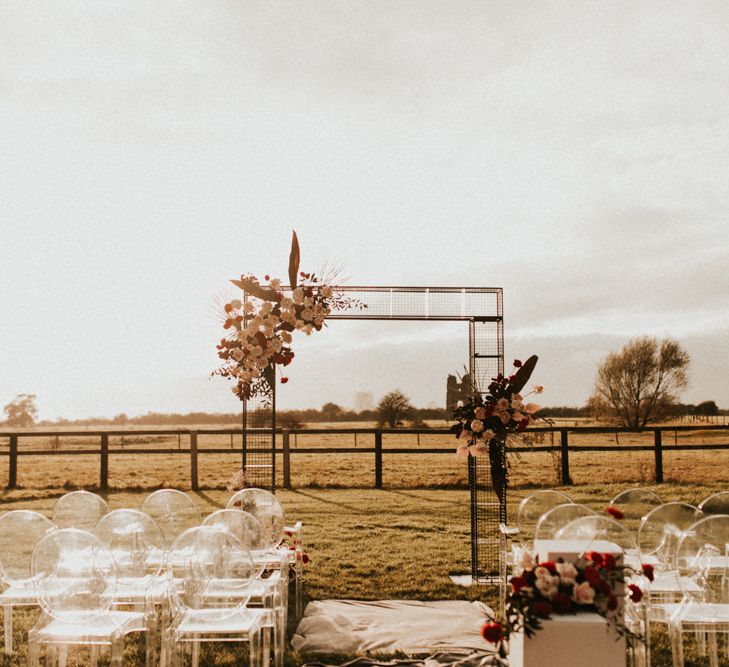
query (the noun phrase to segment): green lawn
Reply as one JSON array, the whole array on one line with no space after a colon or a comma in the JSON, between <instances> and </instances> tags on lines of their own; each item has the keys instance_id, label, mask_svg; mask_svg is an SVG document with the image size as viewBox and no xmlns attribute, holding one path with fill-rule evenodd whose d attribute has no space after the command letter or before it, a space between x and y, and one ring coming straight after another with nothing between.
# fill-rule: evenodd
<instances>
[{"instance_id":1,"label":"green lawn","mask_svg":"<svg viewBox=\"0 0 729 667\"><path fill-rule=\"evenodd\" d=\"M305 548L311 559L306 572L305 597L312 600L346 598L370 600L398 598L405 599L481 599L495 606L495 591L483 587L461 588L450 581L449 574L469 571L469 539L468 492L463 490L423 489L396 490L338 489L304 489L277 492L289 518L303 520ZM53 504L63 491L19 490L0 494L0 510L27 508L50 514ZM609 499L626 485L564 487L575 500L602 510ZM695 503L718 489L718 485L657 485L651 487L667 500L678 499ZM37 615L37 611L17 611L15 642L20 653L12 658L2 657L2 665L26 665L25 634ZM241 655L227 646L203 652L202 665L236 664ZM190 493L197 499L204 513L223 507L229 495L225 490ZM106 496L111 508L138 507L146 493L113 492ZM139 665L140 642L129 642L127 666ZM670 655L659 645L653 665L670 665ZM511 492L509 505L513 511L520 498L531 491L520 489ZM310 660L312 656L290 654L287 662L294 666ZM709 663L693 657L685 663L693 667Z\"/></svg>"}]
</instances>

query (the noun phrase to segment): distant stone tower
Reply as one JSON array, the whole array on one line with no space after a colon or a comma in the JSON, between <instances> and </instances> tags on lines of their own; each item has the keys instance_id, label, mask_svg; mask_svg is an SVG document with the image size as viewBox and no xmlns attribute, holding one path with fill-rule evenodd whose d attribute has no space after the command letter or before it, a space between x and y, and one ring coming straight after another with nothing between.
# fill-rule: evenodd
<instances>
[{"instance_id":1,"label":"distant stone tower","mask_svg":"<svg viewBox=\"0 0 729 667\"><path fill-rule=\"evenodd\" d=\"M447 378L447 386L446 409L451 411L459 400L466 402L470 399L470 378L467 372L460 382L455 375L449 374Z\"/></svg>"}]
</instances>

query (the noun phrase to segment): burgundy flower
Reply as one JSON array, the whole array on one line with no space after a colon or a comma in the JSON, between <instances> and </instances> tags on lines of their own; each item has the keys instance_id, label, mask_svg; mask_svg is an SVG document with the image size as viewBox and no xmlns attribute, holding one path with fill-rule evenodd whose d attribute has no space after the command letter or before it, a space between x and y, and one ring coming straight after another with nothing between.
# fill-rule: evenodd
<instances>
[{"instance_id":1,"label":"burgundy flower","mask_svg":"<svg viewBox=\"0 0 729 667\"><path fill-rule=\"evenodd\" d=\"M638 586L634 584L629 584L628 588L630 589L630 600L636 603L640 602L643 596L642 590Z\"/></svg>"},{"instance_id":2,"label":"burgundy flower","mask_svg":"<svg viewBox=\"0 0 729 667\"><path fill-rule=\"evenodd\" d=\"M594 588L598 590L601 583L602 583L602 579L599 573L596 568L592 566L588 566L584 571L585 580Z\"/></svg>"},{"instance_id":3,"label":"burgundy flower","mask_svg":"<svg viewBox=\"0 0 729 667\"><path fill-rule=\"evenodd\" d=\"M624 520L624 513L617 508L613 506L608 506L605 511L611 516L617 520Z\"/></svg>"},{"instance_id":4,"label":"burgundy flower","mask_svg":"<svg viewBox=\"0 0 729 667\"><path fill-rule=\"evenodd\" d=\"M523 587L528 586L527 580L522 576L519 576L511 578L510 583L512 586L513 592L517 594L520 592Z\"/></svg>"},{"instance_id":5,"label":"burgundy flower","mask_svg":"<svg viewBox=\"0 0 729 667\"><path fill-rule=\"evenodd\" d=\"M654 579L654 566L650 564L642 564L642 571L644 575L651 583Z\"/></svg>"},{"instance_id":6,"label":"burgundy flower","mask_svg":"<svg viewBox=\"0 0 729 667\"><path fill-rule=\"evenodd\" d=\"M604 560L602 554L598 552L593 551L586 554L587 557L595 566L599 567L603 564Z\"/></svg>"},{"instance_id":7,"label":"burgundy flower","mask_svg":"<svg viewBox=\"0 0 729 667\"><path fill-rule=\"evenodd\" d=\"M535 601L531 606L531 610L534 615L540 618L549 618L553 610L552 604L546 601Z\"/></svg>"},{"instance_id":8,"label":"burgundy flower","mask_svg":"<svg viewBox=\"0 0 729 667\"><path fill-rule=\"evenodd\" d=\"M571 608L572 604L570 596L564 592L558 592L554 599L554 604L555 610L559 613L564 613L568 612Z\"/></svg>"},{"instance_id":9,"label":"burgundy flower","mask_svg":"<svg viewBox=\"0 0 729 667\"><path fill-rule=\"evenodd\" d=\"M289 379L288 377L283 376L280 378L280 382L283 384L287 383Z\"/></svg>"},{"instance_id":10,"label":"burgundy flower","mask_svg":"<svg viewBox=\"0 0 729 667\"><path fill-rule=\"evenodd\" d=\"M522 362L520 360L516 359L515 359L513 363L514 367L516 367L518 368L522 366Z\"/></svg>"},{"instance_id":11,"label":"burgundy flower","mask_svg":"<svg viewBox=\"0 0 729 667\"><path fill-rule=\"evenodd\" d=\"M547 562L543 562L539 563L539 566L542 567L546 568L553 576L557 574L557 570L556 565L554 562L550 561L545 561Z\"/></svg>"},{"instance_id":12,"label":"burgundy flower","mask_svg":"<svg viewBox=\"0 0 729 667\"><path fill-rule=\"evenodd\" d=\"M616 561L614 555L609 553L603 554L604 560L604 565L605 569L610 570L614 570L616 566Z\"/></svg>"},{"instance_id":13,"label":"burgundy flower","mask_svg":"<svg viewBox=\"0 0 729 667\"><path fill-rule=\"evenodd\" d=\"M499 622L485 623L480 631L485 640L491 643L498 643L503 638L503 627Z\"/></svg>"}]
</instances>

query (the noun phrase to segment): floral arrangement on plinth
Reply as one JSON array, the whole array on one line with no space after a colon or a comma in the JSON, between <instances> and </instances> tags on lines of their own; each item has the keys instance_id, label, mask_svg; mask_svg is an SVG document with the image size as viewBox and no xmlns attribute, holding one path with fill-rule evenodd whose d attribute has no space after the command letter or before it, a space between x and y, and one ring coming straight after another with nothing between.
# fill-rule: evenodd
<instances>
[{"instance_id":1,"label":"floral arrangement on plinth","mask_svg":"<svg viewBox=\"0 0 729 667\"><path fill-rule=\"evenodd\" d=\"M605 618L610 626L620 635L632 642L644 641L644 637L627 628L623 620L625 598L634 603L639 603L644 595L637 584L627 582L628 577L641 573L649 582L653 580L654 573L651 565L644 564L640 573L617 562L615 556L609 553L590 552L574 563L562 561L537 563L529 552L523 552L521 562L522 572L510 580L510 591L506 597L505 618L503 624L491 618L482 628L482 636L488 641L496 645L503 658L507 653L506 644L512 632L523 631L529 638L542 627L542 622L556 614L574 614L585 611L596 612Z\"/></svg>"},{"instance_id":2,"label":"floral arrangement on plinth","mask_svg":"<svg viewBox=\"0 0 729 667\"><path fill-rule=\"evenodd\" d=\"M506 456L507 449L514 449L523 444L522 432L538 418L535 413L541 408L538 404L524 401L529 395L542 393L543 387L538 385L525 396L520 393L528 381L539 358L535 354L523 363L517 359L514 363L514 371L509 377L499 373L489 384L486 392L480 392L471 386L471 401L454 407L453 416L457 422L450 429L461 442L456 452L463 457L489 455L492 482L497 495L501 498L506 487L508 471Z\"/></svg>"},{"instance_id":3,"label":"floral arrangement on plinth","mask_svg":"<svg viewBox=\"0 0 729 667\"><path fill-rule=\"evenodd\" d=\"M332 286L322 283L315 274L299 272L299 247L297 237L294 231L289 264L290 292L284 291L280 280L265 276L263 285L254 275L247 274L230 281L244 292L241 299L234 299L224 304L224 328L228 332L217 345L218 355L223 362L212 374L232 379L236 383L232 390L241 401L257 396L267 396L275 380L275 366L288 366L295 356L291 347L293 331L302 331L308 335L323 328L327 316L334 310L363 306L356 301L336 292ZM287 377L281 377L282 384L288 381Z\"/></svg>"}]
</instances>

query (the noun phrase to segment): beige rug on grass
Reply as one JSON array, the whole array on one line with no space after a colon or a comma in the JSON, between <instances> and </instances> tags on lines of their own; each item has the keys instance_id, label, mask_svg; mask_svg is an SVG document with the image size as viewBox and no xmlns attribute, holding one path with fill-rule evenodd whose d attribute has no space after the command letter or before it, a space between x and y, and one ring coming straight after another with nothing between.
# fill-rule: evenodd
<instances>
[{"instance_id":1,"label":"beige rug on grass","mask_svg":"<svg viewBox=\"0 0 729 667\"><path fill-rule=\"evenodd\" d=\"M386 600L382 601L327 600L308 603L291 643L294 649L303 653L338 653L355 655L404 653L408 655L425 654L438 651L473 650L490 652L491 646L485 642L480 633L482 625L491 610L485 603L462 601L426 601Z\"/></svg>"}]
</instances>

